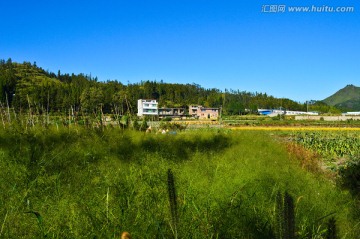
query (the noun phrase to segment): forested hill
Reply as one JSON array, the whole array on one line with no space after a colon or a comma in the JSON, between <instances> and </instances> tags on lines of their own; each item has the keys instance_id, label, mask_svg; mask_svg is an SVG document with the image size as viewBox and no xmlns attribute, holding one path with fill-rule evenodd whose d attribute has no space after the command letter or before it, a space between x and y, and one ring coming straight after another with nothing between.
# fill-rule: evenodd
<instances>
[{"instance_id":1,"label":"forested hill","mask_svg":"<svg viewBox=\"0 0 360 239\"><path fill-rule=\"evenodd\" d=\"M347 86L341 89L334 94L330 96L323 100L326 104L333 106L335 106L340 109L344 111L360 111L360 87L359 87L352 85L347 85Z\"/></svg>"},{"instance_id":2,"label":"forested hill","mask_svg":"<svg viewBox=\"0 0 360 239\"><path fill-rule=\"evenodd\" d=\"M227 90L223 92L218 89L206 89L196 84L171 84L162 82L149 81L125 85L117 81L98 82L97 78L82 74L64 74L59 71L55 74L44 70L35 63L23 62L25 63L15 63L10 60L0 60L0 108L8 105L16 111L26 111L31 108L33 112L67 112L71 110L84 113L91 113L96 112L100 109L105 113L118 113L122 114L129 113L133 114L137 112L137 99L147 99L149 98L158 100L160 107L183 107L193 104L198 104L210 107L223 107L223 113L228 115L245 113L245 109L249 109L254 111L258 108L277 108L281 106L290 110L305 110L307 106L288 99L278 99L265 93L254 93L236 90ZM327 106L322 106L324 111L330 110Z\"/></svg>"}]
</instances>

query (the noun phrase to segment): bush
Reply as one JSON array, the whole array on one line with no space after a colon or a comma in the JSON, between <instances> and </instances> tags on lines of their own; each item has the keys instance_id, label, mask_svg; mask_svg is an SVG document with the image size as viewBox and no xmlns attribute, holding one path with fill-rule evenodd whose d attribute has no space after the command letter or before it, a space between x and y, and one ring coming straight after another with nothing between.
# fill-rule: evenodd
<instances>
[{"instance_id":1,"label":"bush","mask_svg":"<svg viewBox=\"0 0 360 239\"><path fill-rule=\"evenodd\" d=\"M163 117L165 118L161 119L161 121L167 122L172 121L172 118L170 117Z\"/></svg>"},{"instance_id":2,"label":"bush","mask_svg":"<svg viewBox=\"0 0 360 239\"><path fill-rule=\"evenodd\" d=\"M360 159L359 157L355 157L350 160L344 165L339 168L339 170L340 182L343 187L347 189L354 195L359 197L360 195Z\"/></svg>"},{"instance_id":3,"label":"bush","mask_svg":"<svg viewBox=\"0 0 360 239\"><path fill-rule=\"evenodd\" d=\"M186 129L186 126L182 125L178 123L172 123L168 122L164 121L166 122L161 122L160 124L160 128L165 130L169 130L174 131L179 130L181 131Z\"/></svg>"}]
</instances>

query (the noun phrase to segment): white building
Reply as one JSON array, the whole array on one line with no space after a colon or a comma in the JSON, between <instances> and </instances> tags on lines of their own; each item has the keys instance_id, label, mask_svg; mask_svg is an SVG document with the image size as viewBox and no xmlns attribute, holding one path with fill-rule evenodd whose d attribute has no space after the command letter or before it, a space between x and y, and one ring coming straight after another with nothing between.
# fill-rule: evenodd
<instances>
[{"instance_id":1,"label":"white building","mask_svg":"<svg viewBox=\"0 0 360 239\"><path fill-rule=\"evenodd\" d=\"M341 114L344 116L360 116L360 112L347 112L345 113Z\"/></svg>"},{"instance_id":2,"label":"white building","mask_svg":"<svg viewBox=\"0 0 360 239\"><path fill-rule=\"evenodd\" d=\"M140 116L145 116L149 115L150 116L154 116L158 115L158 103L156 100L152 99L139 99L138 102L138 111L137 115Z\"/></svg>"},{"instance_id":3,"label":"white building","mask_svg":"<svg viewBox=\"0 0 360 239\"><path fill-rule=\"evenodd\" d=\"M296 111L292 111L280 109L258 109L259 114L262 115L266 115L271 117L279 115L318 115L318 113L316 112L312 112Z\"/></svg>"},{"instance_id":4,"label":"white building","mask_svg":"<svg viewBox=\"0 0 360 239\"><path fill-rule=\"evenodd\" d=\"M312 112L296 111L286 111L285 114L288 115L319 115L319 113L317 112Z\"/></svg>"}]
</instances>

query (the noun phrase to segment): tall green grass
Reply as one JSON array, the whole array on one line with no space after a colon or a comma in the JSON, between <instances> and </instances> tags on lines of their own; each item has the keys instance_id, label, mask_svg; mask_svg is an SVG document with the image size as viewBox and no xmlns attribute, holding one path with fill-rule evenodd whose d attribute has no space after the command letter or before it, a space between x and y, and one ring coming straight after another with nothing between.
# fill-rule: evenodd
<instances>
[{"instance_id":1,"label":"tall green grass","mask_svg":"<svg viewBox=\"0 0 360 239\"><path fill-rule=\"evenodd\" d=\"M175 219L177 238L274 238L276 234L276 199L278 192L288 192L294 199L296 234L299 238L321 238L326 236L329 218L335 218L337 233L342 238L356 238L360 230L359 221L356 217L356 203L348 193L339 189L326 179L303 170L282 145L265 132L192 131L179 133L175 135L149 134L130 130L126 131L110 128L95 130L78 127L50 127L46 129L36 127L25 129L8 128L0 131L0 238L119 238L121 231L129 231L134 238L174 238L173 224ZM176 214L172 213L169 206L168 173L169 168L174 178L176 190ZM41 228L38 218L28 212L37 212L41 217Z\"/></svg>"}]
</instances>

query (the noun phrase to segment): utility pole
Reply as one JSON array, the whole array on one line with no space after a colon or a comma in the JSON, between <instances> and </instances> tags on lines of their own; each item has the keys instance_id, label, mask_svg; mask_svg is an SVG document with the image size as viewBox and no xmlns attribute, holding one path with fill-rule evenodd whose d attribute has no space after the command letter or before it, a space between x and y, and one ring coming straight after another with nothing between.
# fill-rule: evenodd
<instances>
[{"instance_id":1,"label":"utility pole","mask_svg":"<svg viewBox=\"0 0 360 239\"><path fill-rule=\"evenodd\" d=\"M307 114L308 112L308 101L306 101L307 107Z\"/></svg>"}]
</instances>

